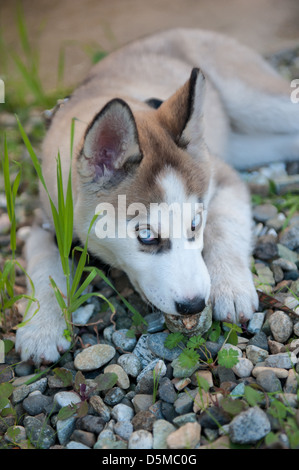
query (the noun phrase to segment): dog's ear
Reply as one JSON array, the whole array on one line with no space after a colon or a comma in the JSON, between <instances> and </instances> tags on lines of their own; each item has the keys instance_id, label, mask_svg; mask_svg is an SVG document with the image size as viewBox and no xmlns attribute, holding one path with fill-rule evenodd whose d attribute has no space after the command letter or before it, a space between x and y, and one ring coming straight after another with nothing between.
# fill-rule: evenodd
<instances>
[{"instance_id":1,"label":"dog's ear","mask_svg":"<svg viewBox=\"0 0 299 470\"><path fill-rule=\"evenodd\" d=\"M140 163L142 156L139 145L138 136L135 120L131 110L127 103L120 99L113 99L98 113L88 127L85 134L83 147L80 155L81 159L80 172L83 176L92 177L93 180L98 180L103 183L109 181L123 179L125 173L129 172L130 168L134 165Z\"/></svg>"},{"instance_id":2,"label":"dog's ear","mask_svg":"<svg viewBox=\"0 0 299 470\"><path fill-rule=\"evenodd\" d=\"M203 119L203 105L205 93L205 78L202 72L197 68L193 68L190 78L179 90L161 105L157 112L161 123L168 131L179 147L187 149L190 154L198 154L198 147L202 142L204 128Z\"/></svg>"}]
</instances>

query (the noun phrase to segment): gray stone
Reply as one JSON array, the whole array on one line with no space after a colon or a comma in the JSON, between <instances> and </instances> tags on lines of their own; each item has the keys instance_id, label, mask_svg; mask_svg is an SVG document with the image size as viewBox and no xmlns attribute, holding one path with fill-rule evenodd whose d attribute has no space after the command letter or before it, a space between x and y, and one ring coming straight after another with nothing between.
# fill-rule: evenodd
<instances>
[{"instance_id":1,"label":"gray stone","mask_svg":"<svg viewBox=\"0 0 299 470\"><path fill-rule=\"evenodd\" d=\"M125 394L125 392L119 387L113 387L105 394L104 401L105 403L110 406L113 406L117 404L124 398Z\"/></svg>"},{"instance_id":2,"label":"gray stone","mask_svg":"<svg viewBox=\"0 0 299 470\"><path fill-rule=\"evenodd\" d=\"M256 379L258 384L261 385L266 392L278 392L282 391L282 388L281 383L279 379L273 371L269 370L264 370L258 374L257 379Z\"/></svg>"},{"instance_id":3,"label":"gray stone","mask_svg":"<svg viewBox=\"0 0 299 470\"><path fill-rule=\"evenodd\" d=\"M260 332L264 322L265 314L264 312L255 312L249 322L247 328L250 333L255 334Z\"/></svg>"},{"instance_id":4,"label":"gray stone","mask_svg":"<svg viewBox=\"0 0 299 470\"><path fill-rule=\"evenodd\" d=\"M265 367L269 367L287 369L291 369L298 361L297 357L292 353L291 354L287 353L277 353L279 354L274 354L269 356L265 361Z\"/></svg>"},{"instance_id":5,"label":"gray stone","mask_svg":"<svg viewBox=\"0 0 299 470\"><path fill-rule=\"evenodd\" d=\"M120 403L113 407L111 414L113 418L117 421L130 421L133 417L134 415L134 411L128 406L124 404Z\"/></svg>"},{"instance_id":6,"label":"gray stone","mask_svg":"<svg viewBox=\"0 0 299 470\"><path fill-rule=\"evenodd\" d=\"M269 353L264 349L258 347L254 345L248 345L246 348L246 355L247 357L254 365L265 360L266 357L268 357Z\"/></svg>"},{"instance_id":7,"label":"gray stone","mask_svg":"<svg viewBox=\"0 0 299 470\"><path fill-rule=\"evenodd\" d=\"M252 211L253 218L257 221L260 222L264 223L277 215L277 209L274 205L267 203L263 204L261 204L254 207Z\"/></svg>"},{"instance_id":8,"label":"gray stone","mask_svg":"<svg viewBox=\"0 0 299 470\"><path fill-rule=\"evenodd\" d=\"M160 359L155 358L154 360L150 362L144 367L142 371L138 376L137 378L137 382L140 382L144 376L145 376L150 372L151 372L153 376L153 372L155 369L155 374L156 378L160 378L164 376L166 373L166 366L164 362Z\"/></svg>"},{"instance_id":9,"label":"gray stone","mask_svg":"<svg viewBox=\"0 0 299 470\"><path fill-rule=\"evenodd\" d=\"M269 320L270 328L272 333L275 340L281 343L287 342L293 331L293 323L288 315L282 311L275 311L271 316Z\"/></svg>"},{"instance_id":10,"label":"gray stone","mask_svg":"<svg viewBox=\"0 0 299 470\"><path fill-rule=\"evenodd\" d=\"M169 335L168 333L164 332L153 334L148 336L148 346L152 353L160 358L164 360L172 361L180 355L183 350L178 346L172 349L168 349L164 344L165 341Z\"/></svg>"},{"instance_id":11,"label":"gray stone","mask_svg":"<svg viewBox=\"0 0 299 470\"><path fill-rule=\"evenodd\" d=\"M261 260L271 260L278 256L278 250L275 237L267 234L258 238L255 245L254 252L255 257Z\"/></svg>"},{"instance_id":12,"label":"gray stone","mask_svg":"<svg viewBox=\"0 0 299 470\"><path fill-rule=\"evenodd\" d=\"M156 357L149 349L147 343L148 339L148 335L147 334L143 334L139 339L133 351L132 350L133 354L137 356L141 362L142 368L146 367L149 363L156 359Z\"/></svg>"},{"instance_id":13,"label":"gray stone","mask_svg":"<svg viewBox=\"0 0 299 470\"><path fill-rule=\"evenodd\" d=\"M142 367L140 359L135 355L135 354L132 353L128 354L124 354L120 355L117 361L117 362L125 371L129 376L133 377L137 377L138 375L141 371Z\"/></svg>"},{"instance_id":14,"label":"gray stone","mask_svg":"<svg viewBox=\"0 0 299 470\"><path fill-rule=\"evenodd\" d=\"M79 442L74 441L70 441L66 446L66 449L76 450L77 449L83 450L85 449L89 449L91 448Z\"/></svg>"},{"instance_id":15,"label":"gray stone","mask_svg":"<svg viewBox=\"0 0 299 470\"><path fill-rule=\"evenodd\" d=\"M132 433L129 439L128 446L129 449L152 449L153 447L153 438L152 434L148 431L144 430L137 430Z\"/></svg>"},{"instance_id":16,"label":"gray stone","mask_svg":"<svg viewBox=\"0 0 299 470\"><path fill-rule=\"evenodd\" d=\"M31 392L28 397L24 399L22 405L24 409L29 415L34 416L43 412L47 409L47 408L52 402L52 398L48 396L43 395L40 391L34 391L36 392Z\"/></svg>"},{"instance_id":17,"label":"gray stone","mask_svg":"<svg viewBox=\"0 0 299 470\"><path fill-rule=\"evenodd\" d=\"M176 430L175 426L167 421L163 419L159 419L154 422L153 427L153 449L167 449L167 438L170 434Z\"/></svg>"},{"instance_id":18,"label":"gray stone","mask_svg":"<svg viewBox=\"0 0 299 470\"><path fill-rule=\"evenodd\" d=\"M285 246L289 249L292 250L296 250L299 246L299 227L295 226L288 228L285 230L280 238L280 243Z\"/></svg>"},{"instance_id":19,"label":"gray stone","mask_svg":"<svg viewBox=\"0 0 299 470\"><path fill-rule=\"evenodd\" d=\"M83 350L75 357L74 364L77 369L83 371L89 371L97 369L101 367L107 363L115 356L116 352L115 347L105 344L98 344L89 347Z\"/></svg>"},{"instance_id":20,"label":"gray stone","mask_svg":"<svg viewBox=\"0 0 299 470\"><path fill-rule=\"evenodd\" d=\"M27 385L22 385L16 388L13 392L12 396L12 400L13 404L16 404L22 401L32 392L38 390L42 393L44 393L46 389L47 385L47 378L42 378L31 384ZM16 381L14 381L15 385Z\"/></svg>"},{"instance_id":21,"label":"gray stone","mask_svg":"<svg viewBox=\"0 0 299 470\"><path fill-rule=\"evenodd\" d=\"M297 265L293 262L283 258L278 258L272 262L273 265L278 266L284 271L290 271L297 270Z\"/></svg>"},{"instance_id":22,"label":"gray stone","mask_svg":"<svg viewBox=\"0 0 299 470\"><path fill-rule=\"evenodd\" d=\"M91 397L89 402L91 406L98 415L107 423L110 419L110 411L109 407L105 404L101 397L97 395L95 395Z\"/></svg>"},{"instance_id":23,"label":"gray stone","mask_svg":"<svg viewBox=\"0 0 299 470\"><path fill-rule=\"evenodd\" d=\"M63 391L56 393L54 396L54 402L58 404L60 407L64 407L69 405L74 404L80 403L81 399L79 395L77 393L70 391Z\"/></svg>"},{"instance_id":24,"label":"gray stone","mask_svg":"<svg viewBox=\"0 0 299 470\"><path fill-rule=\"evenodd\" d=\"M155 333L160 331L164 329L165 320L164 316L162 312L154 312L156 313L149 314L144 317L144 320L148 322L147 328L147 332L150 333Z\"/></svg>"},{"instance_id":25,"label":"gray stone","mask_svg":"<svg viewBox=\"0 0 299 470\"><path fill-rule=\"evenodd\" d=\"M55 444L56 438L56 433L52 427L36 418L37 417L27 416L24 420L24 426L26 430L26 434L30 441L36 448L43 449L48 449Z\"/></svg>"},{"instance_id":26,"label":"gray stone","mask_svg":"<svg viewBox=\"0 0 299 470\"><path fill-rule=\"evenodd\" d=\"M130 437L134 430L133 428L133 424L129 421L122 420L117 422L114 427L114 432L123 439L127 441L128 441Z\"/></svg>"},{"instance_id":27,"label":"gray stone","mask_svg":"<svg viewBox=\"0 0 299 470\"><path fill-rule=\"evenodd\" d=\"M132 338L127 336L129 329L119 329L112 334L112 340L116 347L121 349L122 351L127 352L132 352L135 347L137 342L135 337Z\"/></svg>"},{"instance_id":28,"label":"gray stone","mask_svg":"<svg viewBox=\"0 0 299 470\"><path fill-rule=\"evenodd\" d=\"M159 395L159 398L169 403L174 403L177 397L177 393L172 382L171 381L168 377L163 377L161 380L158 391Z\"/></svg>"},{"instance_id":29,"label":"gray stone","mask_svg":"<svg viewBox=\"0 0 299 470\"><path fill-rule=\"evenodd\" d=\"M195 390L188 390L188 393L183 392L178 395L178 397L174 403L174 407L176 412L180 415L188 413L193 411L193 406L195 398L197 393L197 389L193 389Z\"/></svg>"},{"instance_id":30,"label":"gray stone","mask_svg":"<svg viewBox=\"0 0 299 470\"><path fill-rule=\"evenodd\" d=\"M132 403L134 407L135 412L137 413L140 411L145 411L149 409L149 408L153 403L153 396L148 394L136 394L132 400Z\"/></svg>"},{"instance_id":31,"label":"gray stone","mask_svg":"<svg viewBox=\"0 0 299 470\"><path fill-rule=\"evenodd\" d=\"M230 438L233 443L244 444L256 443L257 442L264 437L271 431L271 427L270 422L266 414L259 407L255 406L237 415L232 421L229 426L229 434Z\"/></svg>"},{"instance_id":32,"label":"gray stone","mask_svg":"<svg viewBox=\"0 0 299 470\"><path fill-rule=\"evenodd\" d=\"M249 377L253 368L254 367L252 362L248 359L243 357L240 357L237 364L232 367L233 372L240 378Z\"/></svg>"},{"instance_id":33,"label":"gray stone","mask_svg":"<svg viewBox=\"0 0 299 470\"><path fill-rule=\"evenodd\" d=\"M259 348L269 351L268 341L267 338L266 334L262 331L259 331L248 341L247 346L253 345ZM264 319L264 315L263 313L263 317Z\"/></svg>"},{"instance_id":34,"label":"gray stone","mask_svg":"<svg viewBox=\"0 0 299 470\"><path fill-rule=\"evenodd\" d=\"M71 417L64 420L57 420L56 427L58 440L61 445L66 445L68 441L69 441L72 434L75 429L75 425L76 419L75 417Z\"/></svg>"}]
</instances>

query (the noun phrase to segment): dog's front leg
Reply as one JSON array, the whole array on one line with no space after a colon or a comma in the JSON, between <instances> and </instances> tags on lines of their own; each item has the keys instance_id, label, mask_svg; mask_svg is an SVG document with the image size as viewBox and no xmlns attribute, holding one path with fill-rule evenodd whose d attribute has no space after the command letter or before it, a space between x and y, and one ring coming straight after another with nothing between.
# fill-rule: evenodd
<instances>
[{"instance_id":1,"label":"dog's front leg","mask_svg":"<svg viewBox=\"0 0 299 470\"><path fill-rule=\"evenodd\" d=\"M254 286L252 274L249 267L251 250L251 215L249 195L245 186L234 172L221 163L216 178L216 189L209 205L207 223L204 238L204 257L211 279L211 294L210 298L213 304L214 318L218 320L232 322L244 322L252 317L253 312L258 308L258 297Z\"/></svg>"},{"instance_id":2,"label":"dog's front leg","mask_svg":"<svg viewBox=\"0 0 299 470\"><path fill-rule=\"evenodd\" d=\"M54 279L57 285L64 295L66 294L66 282L62 268L58 249L54 242L54 238L52 234L39 227L34 227L26 243L27 272L33 282L35 289L35 295L41 306L36 314L36 303L32 304L25 319L30 319L30 321L18 329L16 337L16 348L20 353L23 361L31 360L36 364L54 362L60 357L60 353L68 349L70 344L63 335L66 325L62 312L59 306L50 283L50 276Z\"/></svg>"}]
</instances>

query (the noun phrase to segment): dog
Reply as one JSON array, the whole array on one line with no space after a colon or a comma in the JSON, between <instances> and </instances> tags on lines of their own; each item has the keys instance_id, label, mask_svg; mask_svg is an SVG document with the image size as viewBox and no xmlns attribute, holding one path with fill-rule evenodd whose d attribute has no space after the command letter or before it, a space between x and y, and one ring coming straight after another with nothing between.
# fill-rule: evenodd
<instances>
[{"instance_id":1,"label":"dog","mask_svg":"<svg viewBox=\"0 0 299 470\"><path fill-rule=\"evenodd\" d=\"M72 168L74 211L74 234L84 245L89 226L98 205L107 204L117 212L117 220L107 211L105 222L126 227L126 236L99 236L99 224L93 227L88 240L89 252L104 262L125 272L136 290L144 300L166 314L187 315L202 311L208 301L212 304L214 318L221 321L247 322L258 307L258 299L249 265L252 246L250 195L237 170L280 160L296 160L299 156L299 108L290 101L290 85L256 53L233 39L214 32L192 29L174 29L141 39L113 52L93 67L86 79L56 113L42 145L42 166L44 178L53 201L57 203L56 176L56 157L60 151L65 188L70 166L70 133L72 119L76 118ZM27 317L32 319L17 331L16 348L20 351L22 360L32 360L36 363L56 361L70 344L64 337L65 322L49 282L50 274L64 293L66 285L53 232L37 225L32 230L26 246L28 272L34 284L40 308L36 316L31 309ZM171 218L181 229L181 238L164 231L163 221L173 206ZM41 201L46 221L51 221L51 212L46 192L41 187ZM143 205L137 214L129 210L135 204ZM164 204L159 220L158 206ZM189 211L180 211L184 204L188 205ZM120 197L126 198L120 210Z\"/></svg>"}]
</instances>

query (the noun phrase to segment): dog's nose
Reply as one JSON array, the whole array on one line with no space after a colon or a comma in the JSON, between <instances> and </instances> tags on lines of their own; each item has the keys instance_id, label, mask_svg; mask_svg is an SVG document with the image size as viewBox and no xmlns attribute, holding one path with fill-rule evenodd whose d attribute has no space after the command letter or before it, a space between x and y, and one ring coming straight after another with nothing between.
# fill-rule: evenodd
<instances>
[{"instance_id":1,"label":"dog's nose","mask_svg":"<svg viewBox=\"0 0 299 470\"><path fill-rule=\"evenodd\" d=\"M206 304L204 299L200 297L196 297L187 301L177 302L175 302L176 310L179 314L185 315L189 315L201 312L204 308L205 308Z\"/></svg>"}]
</instances>

